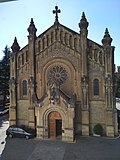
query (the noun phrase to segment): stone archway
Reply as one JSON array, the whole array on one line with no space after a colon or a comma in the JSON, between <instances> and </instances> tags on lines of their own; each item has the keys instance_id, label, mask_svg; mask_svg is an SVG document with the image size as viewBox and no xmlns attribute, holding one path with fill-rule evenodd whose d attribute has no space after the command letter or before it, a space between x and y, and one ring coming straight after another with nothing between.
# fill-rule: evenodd
<instances>
[{"instance_id":1,"label":"stone archway","mask_svg":"<svg viewBox=\"0 0 120 160\"><path fill-rule=\"evenodd\" d=\"M58 138L62 136L62 119L60 113L56 111L51 112L48 116L48 137L51 138Z\"/></svg>"},{"instance_id":2,"label":"stone archway","mask_svg":"<svg viewBox=\"0 0 120 160\"><path fill-rule=\"evenodd\" d=\"M52 138L55 139L60 139L64 141L73 141L74 139L74 129L73 125L74 113L74 108L70 106L68 110L65 110L64 103L62 103L62 107L57 105L52 105L54 104L47 106L47 105L43 107L36 107L37 121L37 137L41 138L42 139ZM38 108L38 113L37 111Z\"/></svg>"}]
</instances>

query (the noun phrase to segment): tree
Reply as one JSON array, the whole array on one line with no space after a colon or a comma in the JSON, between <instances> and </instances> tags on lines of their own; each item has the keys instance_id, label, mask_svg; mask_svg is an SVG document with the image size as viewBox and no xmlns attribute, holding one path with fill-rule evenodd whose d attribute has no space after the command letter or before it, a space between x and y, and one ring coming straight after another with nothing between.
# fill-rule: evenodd
<instances>
[{"instance_id":1,"label":"tree","mask_svg":"<svg viewBox=\"0 0 120 160\"><path fill-rule=\"evenodd\" d=\"M10 71L10 48L9 50L8 46L6 46L4 52L3 50L4 55L2 60L0 62L0 107L3 108L9 103L9 87Z\"/></svg>"}]
</instances>

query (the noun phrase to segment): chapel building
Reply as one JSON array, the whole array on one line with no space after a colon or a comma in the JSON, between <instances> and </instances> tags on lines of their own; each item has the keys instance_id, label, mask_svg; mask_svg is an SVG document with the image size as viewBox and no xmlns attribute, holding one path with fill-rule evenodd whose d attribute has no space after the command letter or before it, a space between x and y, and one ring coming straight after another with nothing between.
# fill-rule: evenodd
<instances>
[{"instance_id":1,"label":"chapel building","mask_svg":"<svg viewBox=\"0 0 120 160\"><path fill-rule=\"evenodd\" d=\"M56 138L58 137L65 141L73 141L76 135L86 136L93 135L93 129L96 124L101 124L103 128L103 134L106 136L114 136L117 134L116 127L116 111L115 107L114 84L114 46L111 46L112 39L109 34L107 27L104 36L102 40L102 44L99 44L93 41L88 38L88 26L89 24L83 11L79 26L80 33L78 33L59 23L58 18L58 14L60 11L56 5L54 12L55 14L55 21L53 25L40 35L36 37L36 32L37 30L32 18L28 30L28 43L24 48L20 49L16 36L12 48L12 52L10 62L10 111L9 115L10 125L25 125L35 129L37 137L43 139L52 138Z\"/></svg>"}]
</instances>

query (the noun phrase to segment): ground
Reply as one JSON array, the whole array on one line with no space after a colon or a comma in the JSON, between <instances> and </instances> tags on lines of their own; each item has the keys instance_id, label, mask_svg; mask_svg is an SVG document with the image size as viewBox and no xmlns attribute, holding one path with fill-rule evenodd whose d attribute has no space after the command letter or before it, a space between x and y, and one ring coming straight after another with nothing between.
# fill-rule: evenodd
<instances>
[{"instance_id":1,"label":"ground","mask_svg":"<svg viewBox=\"0 0 120 160\"><path fill-rule=\"evenodd\" d=\"M5 140L6 136L6 129L8 128L9 124L8 118L8 114L6 114L1 116L0 117L0 157L1 155L3 150L6 142Z\"/></svg>"},{"instance_id":2,"label":"ground","mask_svg":"<svg viewBox=\"0 0 120 160\"><path fill-rule=\"evenodd\" d=\"M7 115L0 117L0 153L1 155L0 160L120 160L120 150L119 152L120 144L120 138L118 137L113 138L103 137L78 137L76 141L73 143L64 142L57 140L48 140L32 139L28 140L24 139L16 138L11 139L7 138L5 140L6 134L5 136L5 131L9 124L8 121L8 115Z\"/></svg>"},{"instance_id":3,"label":"ground","mask_svg":"<svg viewBox=\"0 0 120 160\"><path fill-rule=\"evenodd\" d=\"M69 143L56 140L48 140L30 139L30 140L15 138L11 139L7 138L6 141L5 149L4 149L0 160L120 160L120 154L119 150L120 146L120 138L118 137L114 138L98 137L79 137L77 141L73 143Z\"/></svg>"}]
</instances>

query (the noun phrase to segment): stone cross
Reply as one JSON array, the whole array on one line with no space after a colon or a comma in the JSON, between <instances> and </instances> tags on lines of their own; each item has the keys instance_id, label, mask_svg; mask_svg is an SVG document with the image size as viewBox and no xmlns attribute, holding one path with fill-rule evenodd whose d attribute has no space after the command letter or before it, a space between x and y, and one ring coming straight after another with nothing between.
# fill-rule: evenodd
<instances>
[{"instance_id":1,"label":"stone cross","mask_svg":"<svg viewBox=\"0 0 120 160\"><path fill-rule=\"evenodd\" d=\"M61 13L61 10L57 8L59 7L57 6L55 6L55 10L53 10L53 14L57 14L55 16L55 22L58 22L58 13Z\"/></svg>"}]
</instances>

